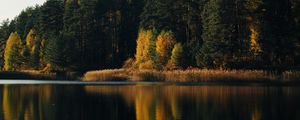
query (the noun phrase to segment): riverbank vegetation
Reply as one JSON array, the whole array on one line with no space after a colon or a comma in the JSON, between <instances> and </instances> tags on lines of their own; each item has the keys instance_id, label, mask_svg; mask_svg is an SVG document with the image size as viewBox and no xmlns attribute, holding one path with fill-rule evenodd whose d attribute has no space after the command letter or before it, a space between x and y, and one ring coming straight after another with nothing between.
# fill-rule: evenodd
<instances>
[{"instance_id":1,"label":"riverbank vegetation","mask_svg":"<svg viewBox=\"0 0 300 120\"><path fill-rule=\"evenodd\" d=\"M1 71L0 74L0 79L13 80L74 80L80 80L82 75L81 73L73 72L44 72L33 70L24 70L20 71Z\"/></svg>"},{"instance_id":2,"label":"riverbank vegetation","mask_svg":"<svg viewBox=\"0 0 300 120\"><path fill-rule=\"evenodd\" d=\"M1 79L27 79L46 80L44 79L51 80L56 79L56 75L53 73L41 73L37 71L2 71L4 72L0 72Z\"/></svg>"},{"instance_id":3,"label":"riverbank vegetation","mask_svg":"<svg viewBox=\"0 0 300 120\"><path fill-rule=\"evenodd\" d=\"M91 71L86 73L83 78L84 81L131 81L135 82L146 81L169 82L271 82L269 83L276 82L298 82L300 79L300 73L298 72L286 71L281 73L275 72L269 72L261 70L205 70L201 69L181 70L164 71L150 70L140 70L118 69L113 70L109 70Z\"/></svg>"},{"instance_id":4,"label":"riverbank vegetation","mask_svg":"<svg viewBox=\"0 0 300 120\"><path fill-rule=\"evenodd\" d=\"M43 72L72 71L83 72L93 70L103 70L95 74L98 79L112 79L107 74L123 73L114 77L121 78L132 75L128 70L136 71L141 74L152 76L157 73L161 79L178 81L167 75L175 77L192 75L183 79L182 80L190 79L196 81L212 78L199 78L199 76L213 76L218 75L226 78L240 79L248 75L249 79L258 74L258 79L273 79L272 75L264 74L274 70L282 76L299 73L286 71L296 71L300 65L300 14L300 0L241 0L234 0L230 1L222 0L122 0L47 0L43 5L28 8L20 13L15 19L3 21L0 27L0 69L6 71L38 70ZM126 68L119 70L104 70L104 69ZM197 70L188 70L188 68L197 68ZM87 76L95 72L87 72ZM239 74L239 77L233 74Z\"/></svg>"}]
</instances>

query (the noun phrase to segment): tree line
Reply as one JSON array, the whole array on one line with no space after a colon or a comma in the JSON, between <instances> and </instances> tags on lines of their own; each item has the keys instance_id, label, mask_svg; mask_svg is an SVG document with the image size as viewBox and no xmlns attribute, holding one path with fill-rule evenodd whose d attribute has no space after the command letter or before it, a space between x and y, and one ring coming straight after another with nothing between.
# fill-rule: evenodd
<instances>
[{"instance_id":1,"label":"tree line","mask_svg":"<svg viewBox=\"0 0 300 120\"><path fill-rule=\"evenodd\" d=\"M77 71L82 71L100 69L127 67L143 69L182 69L190 67L206 68L243 69L293 69L300 65L300 52L300 0L233 0L229 1L223 0L47 0L43 5L27 8L12 20L3 21L0 28L0 69L5 70L18 70L27 69Z\"/></svg>"}]
</instances>

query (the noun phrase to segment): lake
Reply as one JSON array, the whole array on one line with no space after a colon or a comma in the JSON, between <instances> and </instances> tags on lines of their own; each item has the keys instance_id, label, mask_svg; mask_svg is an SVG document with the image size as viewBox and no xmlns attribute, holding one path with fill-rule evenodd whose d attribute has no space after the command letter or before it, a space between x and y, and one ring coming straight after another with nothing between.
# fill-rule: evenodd
<instances>
[{"instance_id":1,"label":"lake","mask_svg":"<svg viewBox=\"0 0 300 120\"><path fill-rule=\"evenodd\" d=\"M32 84L22 84L0 85L0 101L1 109L0 119L3 120L91 120L181 120L300 120L300 87L290 86L280 87L282 86L272 86L262 85L258 86L250 85L237 86L233 85L195 85L191 86L187 85L157 84L116 84L110 85L100 84L96 85L86 84Z\"/></svg>"}]
</instances>

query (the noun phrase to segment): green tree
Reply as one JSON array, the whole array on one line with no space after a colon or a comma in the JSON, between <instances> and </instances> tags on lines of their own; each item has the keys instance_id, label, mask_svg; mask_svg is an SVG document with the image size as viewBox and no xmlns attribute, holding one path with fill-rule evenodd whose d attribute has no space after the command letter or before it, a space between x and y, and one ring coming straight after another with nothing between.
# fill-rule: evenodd
<instances>
[{"instance_id":1,"label":"green tree","mask_svg":"<svg viewBox=\"0 0 300 120\"><path fill-rule=\"evenodd\" d=\"M25 59L26 59L27 62L25 63L26 65L27 66L32 69L35 69L39 67L39 54L40 46L40 42L38 38L39 38L36 33L35 30L31 29L26 38L26 46L25 48L28 54Z\"/></svg>"},{"instance_id":2,"label":"green tree","mask_svg":"<svg viewBox=\"0 0 300 120\"><path fill-rule=\"evenodd\" d=\"M290 1L282 0L275 0L277 1L269 0L265 0L264 3L264 9L265 11L263 15L263 19L264 23L262 26L262 39L261 44L264 58L265 62L265 65L281 68L289 66L291 66L292 60L293 62L295 48L295 44L292 37L293 31L294 22L293 22L291 5Z\"/></svg>"},{"instance_id":3,"label":"green tree","mask_svg":"<svg viewBox=\"0 0 300 120\"><path fill-rule=\"evenodd\" d=\"M234 13L230 6L233 6L234 2L225 1L219 0L207 0L209 1L205 3L204 8L202 12L202 26L203 34L202 32L203 45L201 49L201 54L198 55L198 62L197 62L199 66L211 68L218 68L222 67L223 68L228 65L229 61L230 62L233 55L234 48L235 42L234 42L236 38L234 32L235 34L234 22L235 24L235 19L231 17L228 16L230 16Z\"/></svg>"},{"instance_id":4,"label":"green tree","mask_svg":"<svg viewBox=\"0 0 300 120\"><path fill-rule=\"evenodd\" d=\"M5 51L4 56L5 65L4 66L4 70L16 70L20 69L23 61L21 53L23 48L20 36L16 33L11 33L11 34L8 39L6 43Z\"/></svg>"},{"instance_id":5,"label":"green tree","mask_svg":"<svg viewBox=\"0 0 300 120\"><path fill-rule=\"evenodd\" d=\"M201 49L203 41L201 37L202 31L201 14L203 7L204 4L206 0L176 0L175 2L174 0L172 19L177 24L173 24L174 28L174 33L176 36L176 38L182 42L185 47L188 48L188 51L184 58L186 59L186 64L190 66L196 66L196 56L199 51L199 49Z\"/></svg>"},{"instance_id":6,"label":"green tree","mask_svg":"<svg viewBox=\"0 0 300 120\"><path fill-rule=\"evenodd\" d=\"M300 65L300 38L300 13L299 15L300 7L300 0L291 0L292 6L292 14L294 21L295 25L293 33L296 49L295 52L296 50L295 55L295 63L296 65Z\"/></svg>"},{"instance_id":7,"label":"green tree","mask_svg":"<svg viewBox=\"0 0 300 120\"><path fill-rule=\"evenodd\" d=\"M145 4L143 12L141 13L141 17L140 26L145 29L155 29L160 30L165 29L169 29L173 26L172 23L171 19L172 13L172 7L168 7L173 5L173 0L145 0Z\"/></svg>"},{"instance_id":8,"label":"green tree","mask_svg":"<svg viewBox=\"0 0 300 120\"><path fill-rule=\"evenodd\" d=\"M44 45L45 53L44 52L45 61L46 63L51 65L52 68L50 69L55 70L63 70L65 69L67 64L65 59L66 57L64 53L65 48L64 45L65 45L61 39L59 37L61 36L57 36L53 35L53 37L52 37L46 41L45 42L45 47Z\"/></svg>"},{"instance_id":9,"label":"green tree","mask_svg":"<svg viewBox=\"0 0 300 120\"><path fill-rule=\"evenodd\" d=\"M177 43L174 47L172 51L172 54L171 58L168 63L167 68L170 69L175 69L182 68L184 63L183 64L184 59L184 55L182 54L184 54L183 47L181 43Z\"/></svg>"}]
</instances>

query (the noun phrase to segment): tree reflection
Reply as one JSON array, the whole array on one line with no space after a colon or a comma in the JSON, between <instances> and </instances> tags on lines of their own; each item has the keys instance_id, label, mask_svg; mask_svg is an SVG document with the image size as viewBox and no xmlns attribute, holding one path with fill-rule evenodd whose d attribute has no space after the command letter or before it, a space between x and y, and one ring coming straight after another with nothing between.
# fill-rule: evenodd
<instances>
[{"instance_id":1,"label":"tree reflection","mask_svg":"<svg viewBox=\"0 0 300 120\"><path fill-rule=\"evenodd\" d=\"M88 86L84 88L87 93L100 94L117 94L122 95L124 99L132 101L130 103L134 103L137 120L190 120L194 119L211 120L233 120L238 119L260 120L264 118L276 118L267 108L271 106L265 103L273 104L279 101L286 100L292 100L294 102L299 99L299 94L295 89L291 90L289 88L283 89L279 89L275 87L260 87L242 86L238 87L230 86L158 86L142 86L138 85L136 86L122 86L117 89L113 86L100 87L94 86ZM295 112L291 112L286 116L295 119L294 117L290 117L290 115L298 116ZM290 103L280 103L285 106L294 106ZM273 111L282 111L279 109L274 107ZM277 99L270 102L269 97ZM289 109L300 109L296 107L289 107ZM276 94L280 92L284 94Z\"/></svg>"},{"instance_id":2,"label":"tree reflection","mask_svg":"<svg viewBox=\"0 0 300 120\"><path fill-rule=\"evenodd\" d=\"M7 120L41 120L39 119L48 120L53 120L55 117L55 115L52 108L51 100L56 100L51 97L56 97L51 94L51 86L42 86L44 87L36 86L13 86L5 85L3 88L3 103L2 103L4 114L4 119Z\"/></svg>"},{"instance_id":3,"label":"tree reflection","mask_svg":"<svg viewBox=\"0 0 300 120\"><path fill-rule=\"evenodd\" d=\"M2 114L0 119L9 120L91 120L95 119L116 120L122 119L139 120L192 120L196 119L209 120L238 120L242 119L251 120L256 120L269 119L276 120L283 119L296 120L299 118L300 104L300 88L294 87L275 87L219 86L187 86L165 85L151 85L153 86L141 85L113 86L74 86L42 85L5 85L0 87L2 90L0 93L2 105Z\"/></svg>"}]
</instances>

